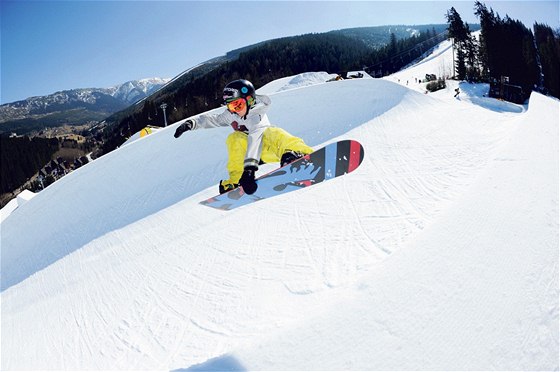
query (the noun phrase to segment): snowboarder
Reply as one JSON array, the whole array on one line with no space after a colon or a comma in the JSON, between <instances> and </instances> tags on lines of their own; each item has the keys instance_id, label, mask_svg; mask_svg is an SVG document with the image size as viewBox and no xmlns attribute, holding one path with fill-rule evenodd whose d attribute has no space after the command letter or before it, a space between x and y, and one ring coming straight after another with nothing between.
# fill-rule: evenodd
<instances>
[{"instance_id":1,"label":"snowboarder","mask_svg":"<svg viewBox=\"0 0 560 372\"><path fill-rule=\"evenodd\" d=\"M456 92L454 96L454 98L457 98L460 93L460 89L458 88L456 88L455 91Z\"/></svg>"},{"instance_id":2,"label":"snowboarder","mask_svg":"<svg viewBox=\"0 0 560 372\"><path fill-rule=\"evenodd\" d=\"M229 173L229 179L220 181L219 186L220 194L227 192L241 185L245 193L252 194L258 189L254 174L258 169L259 164L270 162L279 162L282 166L313 152L312 148L306 145L302 139L294 136L286 131L271 124L266 113L271 103L269 96L256 94L254 86L250 81L240 79L231 82L224 87L223 94L223 101L226 106L226 110L219 114L202 114L188 119L177 128L174 137L178 138L186 131L201 128L211 128L231 125L234 130L226 139L228 154L227 168Z\"/></svg>"}]
</instances>

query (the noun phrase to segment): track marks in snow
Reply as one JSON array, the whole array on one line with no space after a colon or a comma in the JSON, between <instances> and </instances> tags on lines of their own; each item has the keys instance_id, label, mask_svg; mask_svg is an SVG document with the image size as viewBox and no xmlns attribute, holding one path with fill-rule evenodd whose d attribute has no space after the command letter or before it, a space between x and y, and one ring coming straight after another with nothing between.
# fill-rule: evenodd
<instances>
[{"instance_id":1,"label":"track marks in snow","mask_svg":"<svg viewBox=\"0 0 560 372\"><path fill-rule=\"evenodd\" d=\"M10 329L8 333L22 344L28 334L37 334L32 347L16 351L20 359L34 362L28 369L41 365L41 361L27 356L39 354L59 363L52 368L82 369L94 367L100 369L182 367L202 362L244 344L252 344L256 336L290 328L294 323L319 312L338 289L353 284L362 273L368 273L389 255L402 249L460 199L492 159L512 128L499 114L481 115L477 108L439 107L446 104L411 94L393 100L403 102L406 110L395 108L378 98L374 118L362 125L355 119L344 137L357 139L365 145L366 157L359 169L345 177L229 212L211 210L196 203L215 194L215 185L189 198L188 193L210 184L210 180L199 179L202 170L192 168L190 177L177 176L174 169L167 170L170 190L161 194L166 203L154 202L156 187L147 182L140 191L144 199L134 196L122 202L105 221L99 215L88 228L98 233L76 251L25 281L17 296L10 289L2 295L3 304L10 303L7 316L18 317L19 309L27 309L26 300L33 301L36 316L52 302L57 310L43 316L45 323L58 323L58 334L45 334L51 328L31 329L20 319L21 329ZM397 343L404 333L397 321L384 321L372 320L373 328ZM181 149L180 154L193 155L183 150L185 143L164 141L161 132L152 138ZM223 164L213 159L206 166L217 174L223 171ZM453 123L457 114L472 117L472 125ZM406 283L428 297L433 289ZM527 353L536 342L527 328ZM205 149L195 143L189 150L197 154ZM46 277L60 277L56 283L40 282ZM69 234L64 244L69 247L76 238ZM461 294L458 282L458 292L445 294L456 299ZM203 133L194 133L193 138L211 138ZM176 154L160 163L176 162ZM95 280L88 291L84 280ZM323 122L331 117L326 115L314 120ZM34 294L41 293L46 299L37 299ZM64 293L67 299L58 298L58 292ZM81 305L67 308L66 302ZM344 132L337 125L335 133ZM1 324L10 326L9 318ZM324 130L318 126L312 131Z\"/></svg>"}]
</instances>

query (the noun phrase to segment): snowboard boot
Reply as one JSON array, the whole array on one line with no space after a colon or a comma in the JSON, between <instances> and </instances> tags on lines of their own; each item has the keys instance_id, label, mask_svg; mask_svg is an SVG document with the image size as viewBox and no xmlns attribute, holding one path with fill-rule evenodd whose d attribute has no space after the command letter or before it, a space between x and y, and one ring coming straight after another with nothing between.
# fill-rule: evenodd
<instances>
[{"instance_id":1,"label":"snowboard boot","mask_svg":"<svg viewBox=\"0 0 560 372\"><path fill-rule=\"evenodd\" d=\"M302 153L293 151L287 151L282 155L280 163L281 167L282 167L293 162L298 159L304 156Z\"/></svg>"},{"instance_id":2,"label":"snowboard boot","mask_svg":"<svg viewBox=\"0 0 560 372\"><path fill-rule=\"evenodd\" d=\"M219 186L219 193L222 194L226 193L238 187L238 184L233 184L229 183L224 185L223 183L222 185L222 181L220 181Z\"/></svg>"}]
</instances>

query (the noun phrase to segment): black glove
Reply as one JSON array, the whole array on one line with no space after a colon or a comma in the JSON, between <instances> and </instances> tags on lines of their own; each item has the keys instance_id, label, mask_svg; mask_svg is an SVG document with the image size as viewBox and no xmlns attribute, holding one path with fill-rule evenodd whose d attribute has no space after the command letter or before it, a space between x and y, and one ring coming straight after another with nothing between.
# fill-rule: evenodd
<instances>
[{"instance_id":1,"label":"black glove","mask_svg":"<svg viewBox=\"0 0 560 372\"><path fill-rule=\"evenodd\" d=\"M255 180L255 171L257 170L252 167L246 167L239 181L239 183L242 187L245 193L250 195L254 193L257 189L258 186Z\"/></svg>"},{"instance_id":2,"label":"black glove","mask_svg":"<svg viewBox=\"0 0 560 372\"><path fill-rule=\"evenodd\" d=\"M194 126L194 123L191 119L187 120L176 129L174 136L176 138L180 137L185 131L187 131L192 130Z\"/></svg>"}]
</instances>

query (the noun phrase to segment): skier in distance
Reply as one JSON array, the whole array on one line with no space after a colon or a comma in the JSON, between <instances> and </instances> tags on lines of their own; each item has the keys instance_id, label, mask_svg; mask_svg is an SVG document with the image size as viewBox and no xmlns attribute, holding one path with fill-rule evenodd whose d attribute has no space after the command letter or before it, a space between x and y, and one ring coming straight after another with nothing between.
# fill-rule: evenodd
<instances>
[{"instance_id":1,"label":"skier in distance","mask_svg":"<svg viewBox=\"0 0 560 372\"><path fill-rule=\"evenodd\" d=\"M228 153L227 169L229 173L229 179L220 181L219 186L220 195L241 185L245 193L252 194L257 190L257 184L255 180L255 173L258 169L259 164L266 163L279 162L283 166L314 151L302 139L294 136L281 128L273 126L270 122L266 113L271 103L269 96L256 94L253 84L249 80L240 79L228 83L223 90L223 102L227 109L219 114L202 114L189 118L177 128L174 137L178 138L186 131L202 128L209 128L227 126L231 125L234 131L227 137L226 142Z\"/></svg>"}]
</instances>

